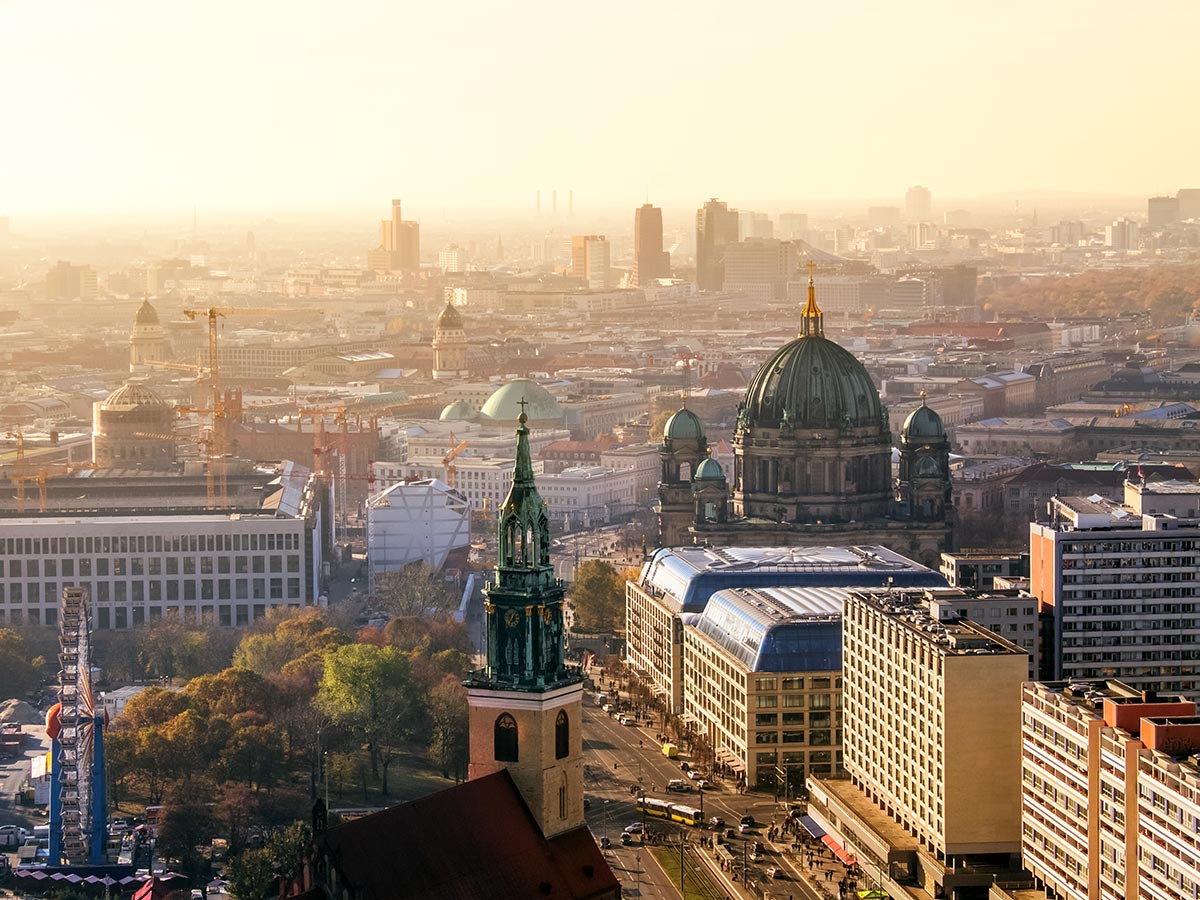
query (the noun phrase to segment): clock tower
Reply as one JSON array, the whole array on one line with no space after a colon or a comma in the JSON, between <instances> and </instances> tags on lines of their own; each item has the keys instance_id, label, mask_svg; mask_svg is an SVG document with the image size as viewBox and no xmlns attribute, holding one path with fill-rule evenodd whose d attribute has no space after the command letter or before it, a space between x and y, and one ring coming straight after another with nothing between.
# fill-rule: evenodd
<instances>
[{"instance_id":1,"label":"clock tower","mask_svg":"<svg viewBox=\"0 0 1200 900\"><path fill-rule=\"evenodd\" d=\"M465 683L468 690L470 750L469 777L473 779L507 768L547 838L583 825L582 736L582 676L564 666L564 584L556 578L551 564L548 511L536 488L529 446L527 420L522 399L517 431L517 452L512 486L498 513L498 558L493 577L484 588L486 619L486 667L473 673Z\"/></svg>"}]
</instances>

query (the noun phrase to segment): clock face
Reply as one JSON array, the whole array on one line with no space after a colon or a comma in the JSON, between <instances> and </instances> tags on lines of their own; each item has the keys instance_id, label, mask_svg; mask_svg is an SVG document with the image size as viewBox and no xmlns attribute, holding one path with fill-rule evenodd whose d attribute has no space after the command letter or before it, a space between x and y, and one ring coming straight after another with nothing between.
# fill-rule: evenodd
<instances>
[{"instance_id":1,"label":"clock face","mask_svg":"<svg viewBox=\"0 0 1200 900\"><path fill-rule=\"evenodd\" d=\"M519 614L516 610L510 609L505 613L504 620L506 625L510 628L514 628L519 624L520 618Z\"/></svg>"}]
</instances>

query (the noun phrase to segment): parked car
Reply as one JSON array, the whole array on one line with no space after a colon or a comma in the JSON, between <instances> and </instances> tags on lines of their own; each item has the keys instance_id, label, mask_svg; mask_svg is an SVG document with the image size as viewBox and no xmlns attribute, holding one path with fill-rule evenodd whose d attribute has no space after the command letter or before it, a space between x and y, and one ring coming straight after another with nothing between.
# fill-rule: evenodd
<instances>
[{"instance_id":1,"label":"parked car","mask_svg":"<svg viewBox=\"0 0 1200 900\"><path fill-rule=\"evenodd\" d=\"M690 762L686 761L681 761L680 766L681 771L688 772L692 767Z\"/></svg>"},{"instance_id":2,"label":"parked car","mask_svg":"<svg viewBox=\"0 0 1200 900\"><path fill-rule=\"evenodd\" d=\"M623 846L628 846L634 843L635 836L628 832L622 832L620 841Z\"/></svg>"},{"instance_id":3,"label":"parked car","mask_svg":"<svg viewBox=\"0 0 1200 900\"><path fill-rule=\"evenodd\" d=\"M700 779L696 781L696 786L698 790L705 790L709 789L709 782L705 779Z\"/></svg>"},{"instance_id":4,"label":"parked car","mask_svg":"<svg viewBox=\"0 0 1200 900\"><path fill-rule=\"evenodd\" d=\"M697 769L692 769L687 772L688 777L693 780L699 780L702 776L702 772Z\"/></svg>"},{"instance_id":5,"label":"parked car","mask_svg":"<svg viewBox=\"0 0 1200 900\"><path fill-rule=\"evenodd\" d=\"M643 833L643 825L640 823L634 823L629 825L624 829L624 833L631 834L639 834Z\"/></svg>"}]
</instances>

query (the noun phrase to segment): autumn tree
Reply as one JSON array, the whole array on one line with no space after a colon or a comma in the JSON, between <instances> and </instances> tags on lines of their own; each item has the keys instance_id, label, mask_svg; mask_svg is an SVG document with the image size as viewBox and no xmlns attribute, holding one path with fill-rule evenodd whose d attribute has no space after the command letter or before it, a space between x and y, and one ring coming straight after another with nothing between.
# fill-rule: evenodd
<instances>
[{"instance_id":1,"label":"autumn tree","mask_svg":"<svg viewBox=\"0 0 1200 900\"><path fill-rule=\"evenodd\" d=\"M602 560L585 560L575 570L575 577L569 588L570 599L575 612L575 619L573 630L584 633L611 633L621 628L624 621L624 578L609 562Z\"/></svg>"},{"instance_id":2,"label":"autumn tree","mask_svg":"<svg viewBox=\"0 0 1200 900\"><path fill-rule=\"evenodd\" d=\"M429 713L432 726L432 738L429 749L433 761L441 768L443 777L454 778L456 782L465 776L469 755L468 739L469 731L469 721L466 691L459 679L448 674L429 694Z\"/></svg>"},{"instance_id":3,"label":"autumn tree","mask_svg":"<svg viewBox=\"0 0 1200 900\"><path fill-rule=\"evenodd\" d=\"M436 617L450 612L457 608L460 599L458 593L450 588L426 563L413 563L399 571L383 573L375 576L375 587L369 600L372 607L398 617Z\"/></svg>"},{"instance_id":4,"label":"autumn tree","mask_svg":"<svg viewBox=\"0 0 1200 900\"><path fill-rule=\"evenodd\" d=\"M12 698L24 698L36 689L42 680L46 661L40 656L32 656L27 641L14 630L7 628L0 628L0 686L0 700Z\"/></svg>"}]
</instances>

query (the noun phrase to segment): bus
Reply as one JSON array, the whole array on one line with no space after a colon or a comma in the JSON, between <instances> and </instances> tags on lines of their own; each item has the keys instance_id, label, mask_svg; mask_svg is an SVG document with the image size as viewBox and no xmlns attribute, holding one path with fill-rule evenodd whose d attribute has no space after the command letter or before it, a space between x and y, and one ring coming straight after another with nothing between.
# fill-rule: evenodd
<instances>
[{"instance_id":1,"label":"bus","mask_svg":"<svg viewBox=\"0 0 1200 900\"><path fill-rule=\"evenodd\" d=\"M693 826L698 824L702 824L703 818L701 811L698 809L678 804L672 804L670 818L674 821Z\"/></svg>"},{"instance_id":2,"label":"bus","mask_svg":"<svg viewBox=\"0 0 1200 900\"><path fill-rule=\"evenodd\" d=\"M671 805L668 801L660 799L648 797L640 797L637 802L637 809L647 815L659 818L668 819L671 817Z\"/></svg>"}]
</instances>

